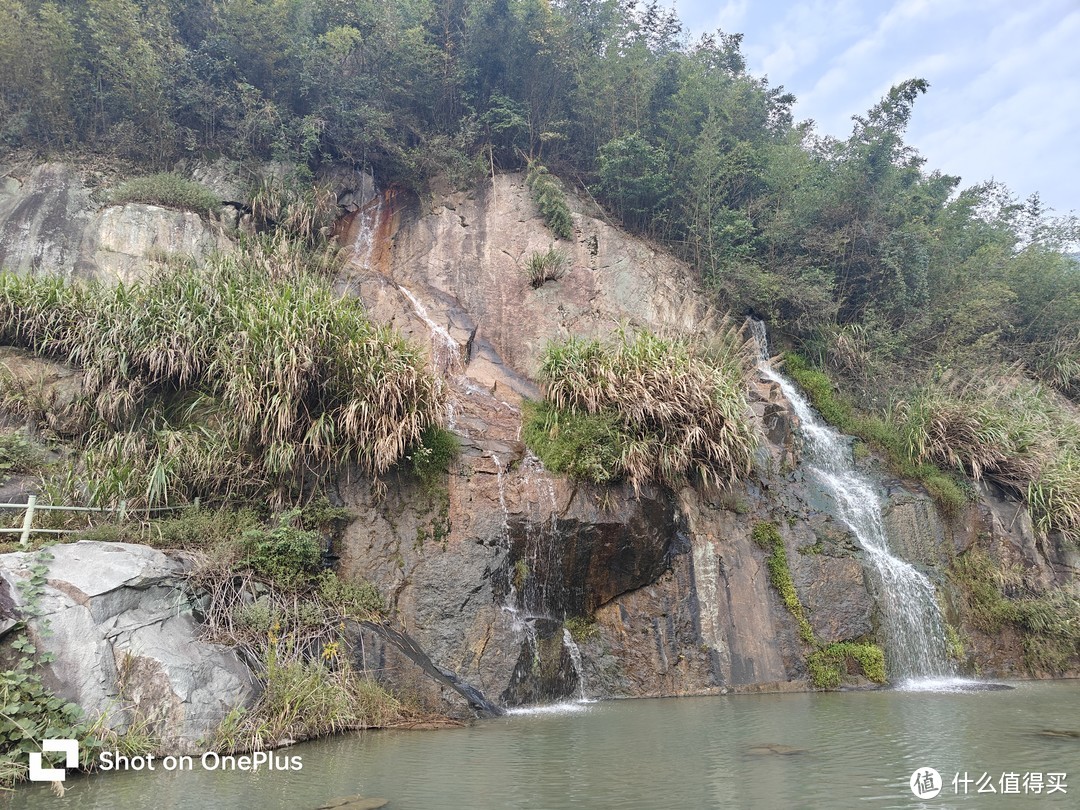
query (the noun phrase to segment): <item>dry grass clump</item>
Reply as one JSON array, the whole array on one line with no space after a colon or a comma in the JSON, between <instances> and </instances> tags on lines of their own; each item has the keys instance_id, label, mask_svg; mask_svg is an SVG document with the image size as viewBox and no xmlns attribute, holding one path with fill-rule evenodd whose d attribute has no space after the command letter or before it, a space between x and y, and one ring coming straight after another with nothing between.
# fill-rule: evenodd
<instances>
[{"instance_id":1,"label":"dry grass clump","mask_svg":"<svg viewBox=\"0 0 1080 810\"><path fill-rule=\"evenodd\" d=\"M1080 541L1080 420L1074 407L1041 386L1015 377L984 373L964 382L944 383L925 389L895 408L895 418L903 434L908 453L916 462L927 461L950 466L972 475L976 480L986 478L1025 498L1039 527L1044 531L1058 530L1074 541Z\"/></svg>"},{"instance_id":2,"label":"dry grass clump","mask_svg":"<svg viewBox=\"0 0 1080 810\"><path fill-rule=\"evenodd\" d=\"M336 195L330 186L322 184L307 185L281 178L270 178L262 181L253 192L251 205L253 218L260 229L283 233L310 246L320 245L325 241L339 213Z\"/></svg>"},{"instance_id":3,"label":"dry grass clump","mask_svg":"<svg viewBox=\"0 0 1080 810\"><path fill-rule=\"evenodd\" d=\"M527 279L533 290L541 287L548 281L560 280L565 274L568 258L564 252L552 247L545 252L535 251L527 261L525 270Z\"/></svg>"},{"instance_id":4,"label":"dry grass clump","mask_svg":"<svg viewBox=\"0 0 1080 810\"><path fill-rule=\"evenodd\" d=\"M645 330L633 332L621 327L607 342L572 339L564 344L549 346L543 358L541 370L547 401L560 413L606 415L614 424L618 438L618 460L612 477L626 477L636 489L650 480L676 487L689 473L719 484L731 481L749 470L755 439L749 418L745 392L748 359L738 330L726 325L711 343L696 345L684 338L663 338Z\"/></svg>"},{"instance_id":5,"label":"dry grass clump","mask_svg":"<svg viewBox=\"0 0 1080 810\"><path fill-rule=\"evenodd\" d=\"M166 268L147 282L129 285L69 284L57 279L0 274L0 343L24 347L78 366L85 370L85 410L95 426L86 437L90 472L106 499L125 498L142 503L270 486L280 491L353 461L376 480L436 421L441 393L420 352L389 329L371 324L359 300L337 298L317 276L298 270L285 278L269 277L247 251L213 259L204 269L186 265Z\"/></svg>"}]
</instances>

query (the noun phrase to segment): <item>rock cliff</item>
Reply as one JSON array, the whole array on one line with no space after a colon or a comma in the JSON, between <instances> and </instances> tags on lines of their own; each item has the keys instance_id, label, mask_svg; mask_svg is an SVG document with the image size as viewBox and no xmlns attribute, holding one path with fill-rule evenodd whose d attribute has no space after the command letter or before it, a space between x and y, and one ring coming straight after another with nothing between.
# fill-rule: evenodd
<instances>
[{"instance_id":1,"label":"rock cliff","mask_svg":"<svg viewBox=\"0 0 1080 810\"><path fill-rule=\"evenodd\" d=\"M334 549L342 573L372 580L389 601L393 625L430 659L419 669L405 659L389 633L361 632L361 659L445 711L462 711L463 701L444 681L423 676L433 666L505 705L587 697L675 695L745 689L806 688L805 649L797 623L769 583L764 553L750 538L756 522L774 522L783 540L796 590L816 636L825 642L875 637L879 620L858 547L826 498L804 479L796 418L777 385L762 377L748 391L750 414L762 438L752 477L728 490L591 488L550 475L520 442L522 399L538 396L537 360L548 341L606 334L622 322L684 333L708 329L720 319L688 268L645 241L618 230L590 201L568 193L575 228L572 240L555 239L545 226L520 175L503 174L469 192L448 192L420 200L387 189L377 194L369 177L348 172L335 176L346 213L338 232L351 257L335 284L340 293L361 297L374 317L429 348L432 366L447 386L446 425L461 437L462 452L443 484L425 489L405 475L389 477L387 496L377 500L358 476L339 481L337 496L357 516ZM49 163L0 186L0 261L15 271L132 279L160 249L196 254L228 247L218 227L197 217L148 206L94 207L88 190L71 168ZM900 549L933 575L947 601L956 598L941 571L955 554L986 538L1042 585L1066 581L1077 572L1077 556L1004 513L1015 508L988 491L963 516L942 519L927 495L875 469L888 500L887 523ZM154 589L123 584L155 574L164 583L178 564L154 552L154 559L132 556L147 569L88 594L126 593L125 599L106 599L111 611L84 623L101 657L110 624L127 627ZM210 677L177 675L163 654L146 671L165 670L174 708L219 688ZM533 289L523 270L530 255L553 247L566 255L566 275ZM976 637L973 654L986 672L1018 673L1018 650L993 651L991 641ZM229 701L244 702L249 694L227 652L194 646L200 660L219 655ZM70 678L90 704L117 693L115 678L84 685L73 669ZM190 641L194 620L186 612L153 627ZM65 585L55 592L57 618L86 601ZM124 636L120 649L138 651L142 637ZM5 582L22 562L6 562ZM93 548L94 560L105 560L106 549Z\"/></svg>"}]
</instances>

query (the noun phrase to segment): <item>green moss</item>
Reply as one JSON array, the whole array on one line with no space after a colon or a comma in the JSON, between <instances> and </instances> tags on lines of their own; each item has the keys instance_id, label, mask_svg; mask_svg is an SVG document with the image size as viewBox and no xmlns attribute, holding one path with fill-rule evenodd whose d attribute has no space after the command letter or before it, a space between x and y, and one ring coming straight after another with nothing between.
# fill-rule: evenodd
<instances>
[{"instance_id":1,"label":"green moss","mask_svg":"<svg viewBox=\"0 0 1080 810\"><path fill-rule=\"evenodd\" d=\"M766 565L771 583L798 624L800 637L808 644L816 648L806 659L811 681L816 688L835 688L840 686L848 672L848 659L855 660L866 679L883 684L886 679L884 651L874 643L845 641L825 645L816 638L794 586L782 537L774 523L763 521L752 526L751 537L757 546L767 552Z\"/></svg>"},{"instance_id":2,"label":"green moss","mask_svg":"<svg viewBox=\"0 0 1080 810\"><path fill-rule=\"evenodd\" d=\"M570 617L565 620L564 627L570 632L571 636L576 643L581 644L599 637L599 628L593 619L586 617Z\"/></svg>"},{"instance_id":3,"label":"green moss","mask_svg":"<svg viewBox=\"0 0 1080 810\"><path fill-rule=\"evenodd\" d=\"M528 563L524 558L520 558L514 563L512 579L514 586L519 592L522 590L531 573Z\"/></svg>"},{"instance_id":4,"label":"green moss","mask_svg":"<svg viewBox=\"0 0 1080 810\"><path fill-rule=\"evenodd\" d=\"M964 642L957 629L951 623L945 622L946 644L946 653L950 659L958 663L963 663L966 659L966 651Z\"/></svg>"},{"instance_id":5,"label":"green moss","mask_svg":"<svg viewBox=\"0 0 1080 810\"><path fill-rule=\"evenodd\" d=\"M858 642L844 641L827 645L811 654L807 659L811 682L818 688L836 688L840 686L849 672L849 661L854 661L867 679L877 683L886 683L885 659L883 651L877 644Z\"/></svg>"},{"instance_id":6,"label":"green moss","mask_svg":"<svg viewBox=\"0 0 1080 810\"><path fill-rule=\"evenodd\" d=\"M791 575L784 543L775 524L763 521L755 524L752 530L751 537L760 548L767 551L766 564L770 581L785 605L798 623L800 637L809 644L816 644L815 636L800 601Z\"/></svg>"}]
</instances>

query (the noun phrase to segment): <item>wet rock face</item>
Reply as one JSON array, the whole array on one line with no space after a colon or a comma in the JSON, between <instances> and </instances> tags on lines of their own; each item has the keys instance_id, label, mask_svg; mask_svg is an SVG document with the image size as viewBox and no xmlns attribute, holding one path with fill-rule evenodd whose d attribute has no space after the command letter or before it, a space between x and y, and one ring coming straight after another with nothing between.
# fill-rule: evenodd
<instances>
[{"instance_id":1,"label":"wet rock face","mask_svg":"<svg viewBox=\"0 0 1080 810\"><path fill-rule=\"evenodd\" d=\"M646 490L636 502L625 491L616 496L620 508L605 510L598 505L596 492L580 490L572 494L562 513L553 512L548 521L535 521L532 516L516 517L508 521L510 542L508 583L496 586L502 597L516 600L516 607L527 612L544 613L570 617L591 615L597 608L618 596L653 581L667 568L676 531L675 515L671 499L660 492Z\"/></svg>"},{"instance_id":2,"label":"wet rock face","mask_svg":"<svg viewBox=\"0 0 1080 810\"><path fill-rule=\"evenodd\" d=\"M437 664L490 696L505 695L510 702L530 700L540 693L557 699L576 684L568 652L562 654L564 619L589 615L601 604L653 581L666 569L674 535L674 505L657 492L635 501L625 492L616 510L602 509L593 495L573 488L533 466L476 456L462 458L448 478L446 490L429 493L403 478L392 481L386 499L376 502L360 485L343 491L346 504L360 516L346 531L339 548L341 567L345 573L371 579L390 600L396 619ZM539 660L555 664L531 678L538 643L546 651Z\"/></svg>"},{"instance_id":3,"label":"wet rock face","mask_svg":"<svg viewBox=\"0 0 1080 810\"><path fill-rule=\"evenodd\" d=\"M49 548L50 558L41 552L0 554L0 604L9 633L15 620L23 617L26 595L18 585L29 577L32 564L45 563L47 581L38 603L42 618L29 620L30 634L39 651L54 653L55 662L41 666L47 684L57 695L80 705L91 722L103 715L108 727L123 729L132 721L145 722L149 731L159 736L163 747L180 752L195 751L199 742L214 732L231 708L251 705L258 693L257 683L234 650L202 641L185 585L186 562L147 547L122 543L81 542ZM42 620L47 618L50 632L43 632Z\"/></svg>"}]
</instances>

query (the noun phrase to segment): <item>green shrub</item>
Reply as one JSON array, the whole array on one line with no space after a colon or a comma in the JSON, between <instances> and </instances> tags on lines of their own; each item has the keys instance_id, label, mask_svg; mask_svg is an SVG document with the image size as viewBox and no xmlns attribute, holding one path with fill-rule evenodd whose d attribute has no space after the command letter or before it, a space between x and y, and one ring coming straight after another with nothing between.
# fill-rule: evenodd
<instances>
[{"instance_id":1,"label":"green shrub","mask_svg":"<svg viewBox=\"0 0 1080 810\"><path fill-rule=\"evenodd\" d=\"M0 482L6 480L12 474L32 474L39 471L45 459L44 452L20 433L0 433Z\"/></svg>"},{"instance_id":2,"label":"green shrub","mask_svg":"<svg viewBox=\"0 0 1080 810\"><path fill-rule=\"evenodd\" d=\"M299 520L302 528L309 531L321 530L336 533L347 524L356 519L356 514L344 507L333 506L326 495L321 495L313 499L299 510Z\"/></svg>"},{"instance_id":3,"label":"green shrub","mask_svg":"<svg viewBox=\"0 0 1080 810\"><path fill-rule=\"evenodd\" d=\"M249 529L243 536L244 556L240 562L259 574L284 587L292 587L312 579L322 568L323 546L321 535L298 528L293 525L297 513L288 513L281 517L278 526L272 529Z\"/></svg>"},{"instance_id":4,"label":"green shrub","mask_svg":"<svg viewBox=\"0 0 1080 810\"><path fill-rule=\"evenodd\" d=\"M366 582L352 582L344 580L333 572L326 571L318 581L318 594L324 603L344 617L360 620L376 620L386 613L386 603L373 584Z\"/></svg>"},{"instance_id":5,"label":"green shrub","mask_svg":"<svg viewBox=\"0 0 1080 810\"><path fill-rule=\"evenodd\" d=\"M196 182L174 173L160 173L127 180L111 193L110 200L113 204L142 203L192 211L206 216L221 207L221 200L210 190Z\"/></svg>"},{"instance_id":6,"label":"green shrub","mask_svg":"<svg viewBox=\"0 0 1080 810\"><path fill-rule=\"evenodd\" d=\"M544 166L536 161L532 161L527 176L527 183L531 190L533 199L538 206L546 224L557 237L567 239L573 237L573 226L571 213L559 184Z\"/></svg>"},{"instance_id":7,"label":"green shrub","mask_svg":"<svg viewBox=\"0 0 1080 810\"><path fill-rule=\"evenodd\" d=\"M544 252L534 252L529 258L526 265L526 277L533 290L541 287L547 282L561 279L566 271L567 257L565 253L553 247Z\"/></svg>"},{"instance_id":8,"label":"green shrub","mask_svg":"<svg viewBox=\"0 0 1080 810\"><path fill-rule=\"evenodd\" d=\"M567 410L562 412L546 402L526 402L523 408L523 421L522 438L548 470L568 476L577 481L604 484L616 479L623 473L620 465L624 446L631 440L619 430L617 418L611 412L583 413Z\"/></svg>"},{"instance_id":9,"label":"green shrub","mask_svg":"<svg viewBox=\"0 0 1080 810\"><path fill-rule=\"evenodd\" d=\"M408 457L411 471L429 493L434 490L447 472L451 463L456 459L460 452L460 441L454 433L437 425L432 424L427 427L421 435L419 444L412 449Z\"/></svg>"},{"instance_id":10,"label":"green shrub","mask_svg":"<svg viewBox=\"0 0 1080 810\"><path fill-rule=\"evenodd\" d=\"M756 440L745 399L747 363L736 329L726 328L707 346L696 346L682 338L663 338L644 330L633 333L621 328L606 342L576 339L546 348L540 372L550 410L534 412L529 435L540 445L533 448L543 461L551 449L563 450L552 462L565 468L577 467L586 481L626 477L636 490L649 481L675 487L689 474L714 483L727 483L748 472ZM601 416L606 421L588 420L574 424L569 438L587 454L583 463L570 460L566 451L570 442L557 439L566 414ZM598 447L600 440L616 436L619 459L613 467L609 452Z\"/></svg>"}]
</instances>

